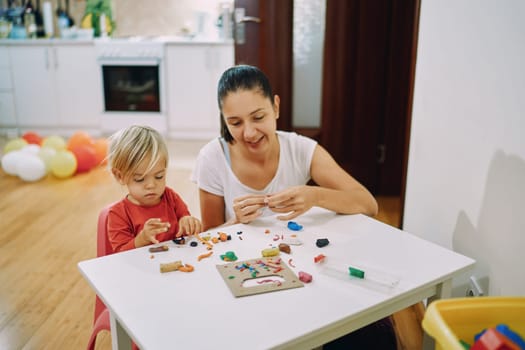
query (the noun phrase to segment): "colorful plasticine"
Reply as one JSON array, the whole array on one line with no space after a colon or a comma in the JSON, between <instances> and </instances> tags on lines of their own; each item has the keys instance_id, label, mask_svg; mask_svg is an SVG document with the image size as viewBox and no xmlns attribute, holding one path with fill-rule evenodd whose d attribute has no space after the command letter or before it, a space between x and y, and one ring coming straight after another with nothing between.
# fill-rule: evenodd
<instances>
[{"instance_id":1,"label":"colorful plasticine","mask_svg":"<svg viewBox=\"0 0 525 350\"><path fill-rule=\"evenodd\" d=\"M298 231L302 229L303 227L303 226L293 221L289 221L287 225L288 229L295 231Z\"/></svg>"},{"instance_id":2,"label":"colorful plasticine","mask_svg":"<svg viewBox=\"0 0 525 350\"><path fill-rule=\"evenodd\" d=\"M263 257L267 257L276 256L280 254L280 252L279 248L269 248L262 250L262 252L261 253Z\"/></svg>"}]
</instances>

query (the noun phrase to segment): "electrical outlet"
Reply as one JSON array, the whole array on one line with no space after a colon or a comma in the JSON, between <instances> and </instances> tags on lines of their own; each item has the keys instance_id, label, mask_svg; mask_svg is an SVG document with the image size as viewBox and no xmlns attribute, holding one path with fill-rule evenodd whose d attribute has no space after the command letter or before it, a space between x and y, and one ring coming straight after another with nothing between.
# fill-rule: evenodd
<instances>
[{"instance_id":1,"label":"electrical outlet","mask_svg":"<svg viewBox=\"0 0 525 350\"><path fill-rule=\"evenodd\" d=\"M466 296L469 297L476 297L483 296L484 294L483 290L480 285L478 280L475 276L471 276L469 280L469 286L466 292Z\"/></svg>"}]
</instances>

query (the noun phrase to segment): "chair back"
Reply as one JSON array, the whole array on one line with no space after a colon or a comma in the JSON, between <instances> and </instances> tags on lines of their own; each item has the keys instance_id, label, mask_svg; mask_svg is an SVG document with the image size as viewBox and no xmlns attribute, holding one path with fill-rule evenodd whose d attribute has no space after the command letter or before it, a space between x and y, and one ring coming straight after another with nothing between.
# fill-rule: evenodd
<instances>
[{"instance_id":1,"label":"chair back","mask_svg":"<svg viewBox=\"0 0 525 350\"><path fill-rule=\"evenodd\" d=\"M107 230L108 216L110 207L115 203L112 203L103 208L99 213L98 219L97 230L97 257L109 255L114 253L108 237ZM97 294L96 298L94 314L94 324L101 314L106 308L105 304L102 301Z\"/></svg>"},{"instance_id":2,"label":"chair back","mask_svg":"<svg viewBox=\"0 0 525 350\"><path fill-rule=\"evenodd\" d=\"M113 254L114 253L108 237L107 230L108 215L110 207L114 204L110 204L103 208L100 212L98 217L97 234L97 257Z\"/></svg>"}]
</instances>

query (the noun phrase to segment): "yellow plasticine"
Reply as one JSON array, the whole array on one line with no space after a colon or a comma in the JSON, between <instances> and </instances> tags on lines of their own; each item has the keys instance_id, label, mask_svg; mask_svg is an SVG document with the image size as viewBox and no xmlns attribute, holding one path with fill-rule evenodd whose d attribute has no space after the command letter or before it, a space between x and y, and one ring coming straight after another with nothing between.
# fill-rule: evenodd
<instances>
[{"instance_id":1,"label":"yellow plasticine","mask_svg":"<svg viewBox=\"0 0 525 350\"><path fill-rule=\"evenodd\" d=\"M262 253L261 251L263 257L268 257L280 255L280 252L278 248L268 248L263 250L262 249Z\"/></svg>"}]
</instances>

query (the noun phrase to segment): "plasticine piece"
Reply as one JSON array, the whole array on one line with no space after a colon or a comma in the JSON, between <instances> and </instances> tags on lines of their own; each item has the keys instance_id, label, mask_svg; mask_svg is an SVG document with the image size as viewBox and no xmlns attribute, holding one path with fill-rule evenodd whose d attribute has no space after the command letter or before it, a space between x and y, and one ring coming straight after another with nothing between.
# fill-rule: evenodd
<instances>
[{"instance_id":1,"label":"plasticine piece","mask_svg":"<svg viewBox=\"0 0 525 350\"><path fill-rule=\"evenodd\" d=\"M160 272L163 273L179 270L178 269L183 266L181 262L182 261L175 261L175 262L160 264Z\"/></svg>"},{"instance_id":2,"label":"plasticine piece","mask_svg":"<svg viewBox=\"0 0 525 350\"><path fill-rule=\"evenodd\" d=\"M194 267L193 266L189 264L185 264L185 265L178 268L178 271L185 272L192 272L194 271Z\"/></svg>"},{"instance_id":3,"label":"plasticine piece","mask_svg":"<svg viewBox=\"0 0 525 350\"><path fill-rule=\"evenodd\" d=\"M178 237L180 238L176 238L172 240L175 244L179 245L183 245L185 244L185 240L184 237Z\"/></svg>"},{"instance_id":4,"label":"plasticine piece","mask_svg":"<svg viewBox=\"0 0 525 350\"><path fill-rule=\"evenodd\" d=\"M302 241L297 238L293 237L284 237L283 242L284 243L291 245L301 245L303 244Z\"/></svg>"},{"instance_id":5,"label":"plasticine piece","mask_svg":"<svg viewBox=\"0 0 525 350\"><path fill-rule=\"evenodd\" d=\"M229 251L222 255L220 255L220 258L224 261L236 261L238 259L234 252L233 251Z\"/></svg>"},{"instance_id":6,"label":"plasticine piece","mask_svg":"<svg viewBox=\"0 0 525 350\"><path fill-rule=\"evenodd\" d=\"M318 263L323 261L325 259L325 255L321 254L317 255L319 256L314 257L314 263Z\"/></svg>"},{"instance_id":7,"label":"plasticine piece","mask_svg":"<svg viewBox=\"0 0 525 350\"><path fill-rule=\"evenodd\" d=\"M162 246L152 247L149 248L149 252L153 253L158 252L162 252L170 250L168 249L170 248L166 245L160 245Z\"/></svg>"},{"instance_id":8,"label":"plasticine piece","mask_svg":"<svg viewBox=\"0 0 525 350\"><path fill-rule=\"evenodd\" d=\"M278 247L280 251L285 253L289 254L291 253L291 249L289 245L284 243L280 243Z\"/></svg>"},{"instance_id":9,"label":"plasticine piece","mask_svg":"<svg viewBox=\"0 0 525 350\"><path fill-rule=\"evenodd\" d=\"M223 232L219 232L219 237L220 241L225 242L227 239L228 241L228 236L227 234Z\"/></svg>"},{"instance_id":10,"label":"plasticine piece","mask_svg":"<svg viewBox=\"0 0 525 350\"><path fill-rule=\"evenodd\" d=\"M328 245L329 244L329 240L325 238L321 238L323 239L317 239L316 243L317 247L321 247L320 248Z\"/></svg>"},{"instance_id":11,"label":"plasticine piece","mask_svg":"<svg viewBox=\"0 0 525 350\"><path fill-rule=\"evenodd\" d=\"M192 241L190 244L190 246L194 247L198 246L198 243L196 241Z\"/></svg>"},{"instance_id":12,"label":"plasticine piece","mask_svg":"<svg viewBox=\"0 0 525 350\"><path fill-rule=\"evenodd\" d=\"M203 259L208 257L212 255L213 253L213 251L209 251L208 253L205 253L198 256L197 260L200 261Z\"/></svg>"},{"instance_id":13,"label":"plasticine piece","mask_svg":"<svg viewBox=\"0 0 525 350\"><path fill-rule=\"evenodd\" d=\"M262 252L261 253L263 257L268 257L277 256L281 253L280 252L279 248L269 248L262 250Z\"/></svg>"},{"instance_id":14,"label":"plasticine piece","mask_svg":"<svg viewBox=\"0 0 525 350\"><path fill-rule=\"evenodd\" d=\"M289 221L287 225L288 229L295 231L298 231L302 229L304 227L293 221Z\"/></svg>"},{"instance_id":15,"label":"plasticine piece","mask_svg":"<svg viewBox=\"0 0 525 350\"><path fill-rule=\"evenodd\" d=\"M365 274L365 272L364 271L353 267L349 267L349 275L352 276L362 279L364 278Z\"/></svg>"},{"instance_id":16,"label":"plasticine piece","mask_svg":"<svg viewBox=\"0 0 525 350\"><path fill-rule=\"evenodd\" d=\"M312 280L312 276L306 272L300 271L298 274L299 280L305 283L310 283Z\"/></svg>"}]
</instances>

